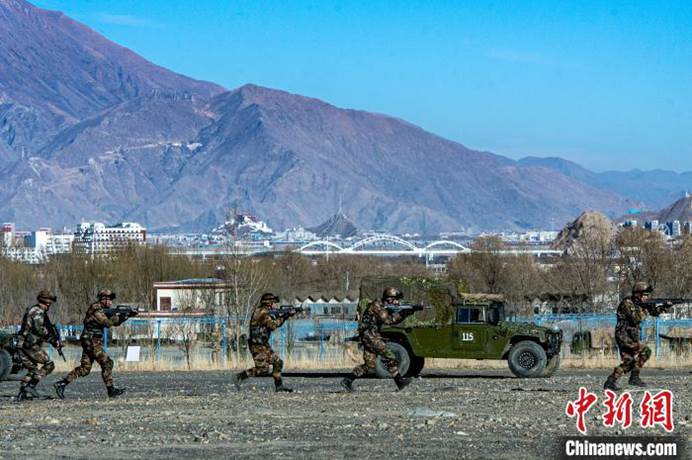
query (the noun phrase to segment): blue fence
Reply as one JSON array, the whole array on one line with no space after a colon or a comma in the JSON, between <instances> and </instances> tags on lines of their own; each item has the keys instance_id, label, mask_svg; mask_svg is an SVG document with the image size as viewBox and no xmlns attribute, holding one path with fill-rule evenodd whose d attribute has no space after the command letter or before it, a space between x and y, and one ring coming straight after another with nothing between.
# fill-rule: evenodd
<instances>
[{"instance_id":1,"label":"blue fence","mask_svg":"<svg viewBox=\"0 0 692 460\"><path fill-rule=\"evenodd\" d=\"M215 317L188 317L190 318L130 319L123 326L104 331L104 348L117 344L147 343L147 354L160 361L163 349L168 345L179 343L186 331L194 332L196 341L205 344L203 348L210 348L212 343L218 346L218 353L228 359L228 352L238 348L245 349L242 337L235 337L235 323L232 319ZM357 334L357 322L335 319L292 319L272 335L272 344L283 359L291 352L306 353L321 361L340 351L343 340ZM513 321L526 321L540 325L557 327L563 331L563 355L569 355L576 338L589 336L589 348L615 352L614 333L616 319L614 314L567 314L553 315L549 314L523 318L514 318ZM641 338L654 346L656 357L675 351L691 350L692 344L692 319L673 319L649 318L642 323ZM57 325L64 339L78 339L82 326Z\"/></svg>"},{"instance_id":2,"label":"blue fence","mask_svg":"<svg viewBox=\"0 0 692 460\"><path fill-rule=\"evenodd\" d=\"M228 359L228 352L239 347L244 350L244 337L235 337L235 323L232 319L216 317L188 317L186 318L130 319L120 327L104 330L103 345L106 352L115 343L137 344L145 342L153 346L154 359L161 361L162 351L168 345L191 338L188 334L195 335L194 342L205 342L210 349L214 348L211 344L218 345L218 352L224 359ZM288 354L288 350L300 343L304 349L307 344L312 349L316 348L319 359L324 361L328 356L328 345L338 343L357 333L357 323L353 321L334 319L291 319L271 336L273 346L284 359ZM77 340L81 334L82 325L56 325L63 339L69 342ZM53 348L49 345L48 352L52 359ZM245 327L241 334L246 335Z\"/></svg>"},{"instance_id":3,"label":"blue fence","mask_svg":"<svg viewBox=\"0 0 692 460\"><path fill-rule=\"evenodd\" d=\"M536 315L532 318L523 318L517 320L526 321L532 321L538 325L555 326L563 331L563 342L567 345L573 342L575 334L589 332L591 336L597 338L596 343L592 342L592 348L614 348L614 330L616 323L616 318L614 314L593 314L583 313L581 314L560 314ZM681 343L692 342L692 319L663 319L659 317L648 318L641 323L640 340L655 344L655 355L658 359L664 350L671 351L671 346L676 340ZM669 342L668 347L663 347L662 336ZM567 349L563 345L563 350Z\"/></svg>"}]
</instances>

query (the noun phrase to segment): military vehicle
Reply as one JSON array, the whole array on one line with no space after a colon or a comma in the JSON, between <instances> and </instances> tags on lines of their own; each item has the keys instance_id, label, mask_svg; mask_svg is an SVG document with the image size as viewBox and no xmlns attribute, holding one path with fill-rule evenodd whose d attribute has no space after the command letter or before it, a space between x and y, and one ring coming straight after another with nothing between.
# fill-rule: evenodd
<instances>
[{"instance_id":1,"label":"military vehicle","mask_svg":"<svg viewBox=\"0 0 692 460\"><path fill-rule=\"evenodd\" d=\"M17 373L23 368L20 355L19 354L19 340L16 334L6 331L0 331L0 382L7 380L17 380L12 378L13 375Z\"/></svg>"},{"instance_id":2,"label":"military vehicle","mask_svg":"<svg viewBox=\"0 0 692 460\"><path fill-rule=\"evenodd\" d=\"M562 331L527 323L507 321L505 317L505 302L502 296L489 294L472 294L458 293L455 288L448 285L442 286L429 281L385 278L364 279L361 288L361 307L373 297L379 288L386 284L394 285L404 291L404 302L408 290L416 301L426 306L424 310L398 324L383 327L382 334L388 346L398 358L400 374L410 376L417 376L424 367L426 358L444 358L490 360L506 360L511 370L517 377L550 377L559 367ZM389 375L382 362L378 360L376 373L385 379ZM420 295L422 290L415 287L421 285L428 301L433 300L437 305L432 306Z\"/></svg>"}]
</instances>

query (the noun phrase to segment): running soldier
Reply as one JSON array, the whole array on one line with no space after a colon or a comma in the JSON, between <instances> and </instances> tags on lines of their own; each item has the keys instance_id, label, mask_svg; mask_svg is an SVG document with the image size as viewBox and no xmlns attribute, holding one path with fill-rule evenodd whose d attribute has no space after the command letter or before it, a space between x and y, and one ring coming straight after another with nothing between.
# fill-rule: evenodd
<instances>
[{"instance_id":1,"label":"running soldier","mask_svg":"<svg viewBox=\"0 0 692 460\"><path fill-rule=\"evenodd\" d=\"M55 367L54 363L42 348L44 341L59 347L59 337L55 337L49 326L51 324L47 314L52 304L57 303L57 298L51 291L41 290L37 297L37 304L28 307L24 315L19 335L23 340L20 352L22 364L28 371L21 381L19 393L17 397L18 400L30 399L39 397L36 387L40 380L51 373Z\"/></svg>"},{"instance_id":2,"label":"running soldier","mask_svg":"<svg viewBox=\"0 0 692 460\"><path fill-rule=\"evenodd\" d=\"M363 347L363 364L353 369L352 373L342 380L341 385L349 392L353 391L353 382L375 369L377 358L381 357L391 376L394 380L398 389L401 390L411 383L411 379L402 376L398 370L398 363L392 351L388 349L380 333L382 326L398 323L404 320L413 310L391 313L387 310L386 305L399 305L403 295L397 288L389 287L384 290L381 301L371 302L366 308L361 315L358 326L360 341Z\"/></svg>"},{"instance_id":3,"label":"running soldier","mask_svg":"<svg viewBox=\"0 0 692 460\"><path fill-rule=\"evenodd\" d=\"M87 376L91 371L94 360L101 366L102 378L107 390L108 396L112 398L123 394L126 389L114 388L112 374L113 362L103 349L103 328L118 326L128 319L127 315L117 314L109 318L103 310L112 307L112 302L117 295L109 290L102 290L97 295L98 301L90 305L87 310L84 321L84 325L80 340L83 351L79 366L74 369L63 379L55 383L54 387L57 395L60 399L64 399L65 387L78 378Z\"/></svg>"},{"instance_id":4,"label":"running soldier","mask_svg":"<svg viewBox=\"0 0 692 460\"><path fill-rule=\"evenodd\" d=\"M615 330L615 338L622 361L607 379L603 388L615 391L622 389L617 385L617 380L630 371L629 384L634 386L645 387L646 383L640 379L640 371L651 355L651 349L640 341L641 322L647 316L647 309L641 305L652 291L652 288L643 282L637 282L633 287L631 296L623 299L617 309L617 322Z\"/></svg>"},{"instance_id":5,"label":"running soldier","mask_svg":"<svg viewBox=\"0 0 692 460\"><path fill-rule=\"evenodd\" d=\"M292 392L293 390L283 385L281 371L283 367L283 362L278 355L274 352L269 344L271 332L282 326L287 318L281 317L275 319L270 315L270 310L278 305L279 298L270 293L264 293L261 298L259 306L255 308L251 316L250 325L249 349L255 363L254 367L232 376L231 381L237 389L241 390L241 383L248 378L268 375L270 365L272 369L271 374L273 378L276 392Z\"/></svg>"}]
</instances>

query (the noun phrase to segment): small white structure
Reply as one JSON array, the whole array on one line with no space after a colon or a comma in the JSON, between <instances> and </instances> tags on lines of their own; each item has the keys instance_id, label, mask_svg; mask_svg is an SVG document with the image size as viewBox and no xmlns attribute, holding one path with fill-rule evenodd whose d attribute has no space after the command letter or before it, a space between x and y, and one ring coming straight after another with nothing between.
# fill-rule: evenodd
<instances>
[{"instance_id":1,"label":"small white structure","mask_svg":"<svg viewBox=\"0 0 692 460\"><path fill-rule=\"evenodd\" d=\"M185 310L209 310L216 309L224 305L225 293L229 287L223 280L215 278L201 278L199 279L190 279L175 281L154 283L154 288L156 292L156 312L173 312Z\"/></svg>"}]
</instances>

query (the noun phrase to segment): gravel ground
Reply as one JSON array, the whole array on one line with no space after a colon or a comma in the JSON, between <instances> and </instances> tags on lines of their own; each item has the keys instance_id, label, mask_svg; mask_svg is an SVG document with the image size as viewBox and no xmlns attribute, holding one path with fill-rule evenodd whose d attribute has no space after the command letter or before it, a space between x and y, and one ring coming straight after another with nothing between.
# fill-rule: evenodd
<instances>
[{"instance_id":1,"label":"gravel ground","mask_svg":"<svg viewBox=\"0 0 692 460\"><path fill-rule=\"evenodd\" d=\"M0 383L0 458L183 458L270 458L279 455L283 458L554 458L558 436L577 434L574 420L564 415L566 401L576 399L580 384L599 394L607 370L586 371L567 369L548 379L516 379L508 371L426 372L403 392L396 392L392 381L365 379L356 382L356 392L347 395L338 385L342 373L287 373L284 382L297 390L291 394L274 394L270 378L252 379L238 393L229 383L229 372L116 373L116 383L129 389L123 398L107 400L99 375L92 375L67 387L66 401L48 399L16 403L13 399L17 383ZM692 408L690 370L645 370L642 375L654 389L667 388L674 392L675 435L692 440L689 424ZM606 435L664 434L662 429L607 429L601 426L602 409L596 406L588 413L589 434ZM41 387L47 395L56 377L51 376ZM640 402L641 392L635 392L635 406Z\"/></svg>"}]
</instances>

